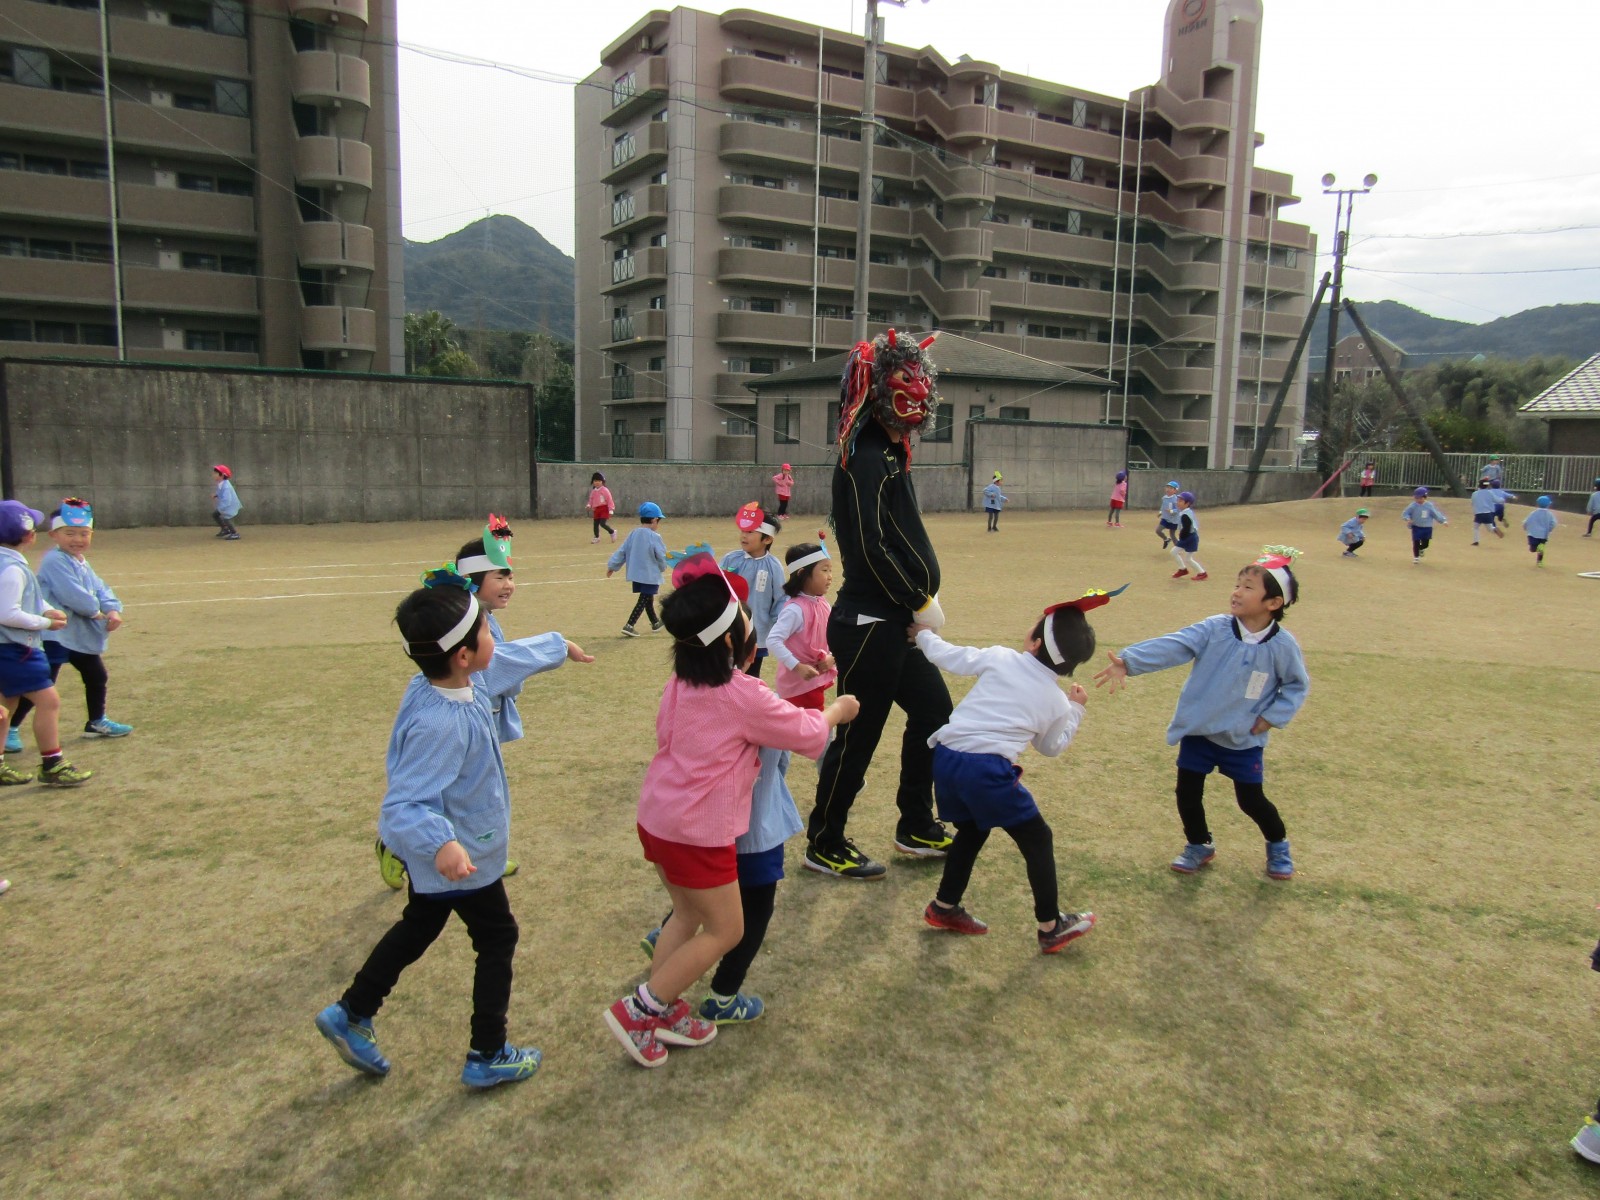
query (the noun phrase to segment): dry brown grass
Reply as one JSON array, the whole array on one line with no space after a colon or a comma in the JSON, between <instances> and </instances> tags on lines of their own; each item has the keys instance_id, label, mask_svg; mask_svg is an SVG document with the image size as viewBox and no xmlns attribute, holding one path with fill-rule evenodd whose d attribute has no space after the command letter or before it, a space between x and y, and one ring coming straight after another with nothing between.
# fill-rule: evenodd
<instances>
[{"instance_id":1,"label":"dry brown grass","mask_svg":"<svg viewBox=\"0 0 1600 1200\"><path fill-rule=\"evenodd\" d=\"M1116 534L1095 513L1006 515L1000 536L984 535L982 515L933 517L953 640L1015 643L1041 605L1091 585L1135 587L1093 618L1107 649L1222 610L1233 573L1266 540L1304 546L1305 602L1290 616L1315 680L1307 709L1267 753L1269 791L1286 814L1301 875L1284 886L1266 881L1256 831L1214 788L1217 865L1191 880L1165 870L1182 839L1171 801L1172 754L1161 738L1183 671L1140 679L1120 697L1092 696L1084 730L1062 761L1030 760L1027 777L1056 830L1065 902L1101 913L1099 929L1058 959L1036 955L1022 863L1002 839L981 860L967 901L993 928L985 940L935 934L919 922L938 867L896 862L881 885L840 884L792 870L750 985L769 1002L768 1018L647 1074L604 1031L598 1013L644 966L636 941L663 902L633 837L632 814L665 667L662 640L616 638L631 599L577 520L518 526L522 588L505 624L513 636L557 627L601 657L532 681L523 702L531 736L507 751L523 874L509 885L523 929L510 1027L547 1054L537 1080L478 1096L460 1087L472 962L458 927L405 977L378 1025L394 1073L376 1084L341 1066L310 1025L399 910L370 857L386 737L407 669L388 618L399 595L471 531L456 525L249 529L236 545L191 530L106 532L93 559L129 603L129 625L113 639L112 714L139 726L131 739L71 746L97 779L77 792L14 787L0 794L0 869L15 885L0 904L0 1193L7 1197L581 1195L1552 1197L1592 1195L1597 1179L1564 1145L1600 1083L1589 1041L1598 987L1584 960L1593 935L1597 611L1600 544L1563 527L1541 572L1515 538L1473 551L1461 509L1422 569L1410 566L1396 501L1379 501L1362 562L1341 561L1332 535L1354 502L1325 501L1203 513L1208 584L1173 583L1145 513ZM869 853L889 853L893 755L883 754L851 827ZM670 540L733 544L725 523L683 520L665 526ZM792 772L804 809L813 772L803 761ZM81 712L79 684L68 671L67 710Z\"/></svg>"}]
</instances>

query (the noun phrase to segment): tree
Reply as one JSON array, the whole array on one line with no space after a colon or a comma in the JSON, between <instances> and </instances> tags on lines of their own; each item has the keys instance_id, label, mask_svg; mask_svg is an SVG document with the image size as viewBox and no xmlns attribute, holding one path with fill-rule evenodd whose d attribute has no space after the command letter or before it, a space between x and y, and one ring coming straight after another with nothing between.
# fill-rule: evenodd
<instances>
[{"instance_id":1,"label":"tree","mask_svg":"<svg viewBox=\"0 0 1600 1200\"><path fill-rule=\"evenodd\" d=\"M558 359L536 394L535 417L537 424L537 458L547 461L574 461L575 450L574 374L572 365Z\"/></svg>"},{"instance_id":2,"label":"tree","mask_svg":"<svg viewBox=\"0 0 1600 1200\"><path fill-rule=\"evenodd\" d=\"M436 355L412 374L420 376L447 378L478 378L483 374L476 360L464 350L452 348Z\"/></svg>"},{"instance_id":3,"label":"tree","mask_svg":"<svg viewBox=\"0 0 1600 1200\"><path fill-rule=\"evenodd\" d=\"M444 353L460 350L454 323L436 310L429 310L419 313L407 313L404 322L404 331L407 374L427 374L422 368Z\"/></svg>"}]
</instances>

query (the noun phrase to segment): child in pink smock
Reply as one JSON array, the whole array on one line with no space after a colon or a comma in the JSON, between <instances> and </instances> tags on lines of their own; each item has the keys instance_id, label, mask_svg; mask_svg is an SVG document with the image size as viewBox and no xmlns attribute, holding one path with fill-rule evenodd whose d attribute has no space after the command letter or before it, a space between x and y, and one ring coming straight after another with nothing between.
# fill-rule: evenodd
<instances>
[{"instance_id":1,"label":"child in pink smock","mask_svg":"<svg viewBox=\"0 0 1600 1200\"><path fill-rule=\"evenodd\" d=\"M791 465L787 463L782 463L780 472L772 477L778 502L777 519L781 521L786 520L788 503L792 496L794 478L791 472Z\"/></svg>"},{"instance_id":2,"label":"child in pink smock","mask_svg":"<svg viewBox=\"0 0 1600 1200\"><path fill-rule=\"evenodd\" d=\"M782 589L789 597L768 634L768 653L779 663L775 687L779 697L798 707L822 711L825 707L825 692L837 679L836 661L828 650L826 632L831 606L825 598L832 581L832 562L825 545L801 543L791 547L785 555L788 578Z\"/></svg>"},{"instance_id":3,"label":"child in pink smock","mask_svg":"<svg viewBox=\"0 0 1600 1200\"><path fill-rule=\"evenodd\" d=\"M1120 515L1126 504L1128 488L1128 474L1126 470L1119 470L1116 474L1108 511L1107 526L1114 528L1121 528Z\"/></svg>"}]
</instances>

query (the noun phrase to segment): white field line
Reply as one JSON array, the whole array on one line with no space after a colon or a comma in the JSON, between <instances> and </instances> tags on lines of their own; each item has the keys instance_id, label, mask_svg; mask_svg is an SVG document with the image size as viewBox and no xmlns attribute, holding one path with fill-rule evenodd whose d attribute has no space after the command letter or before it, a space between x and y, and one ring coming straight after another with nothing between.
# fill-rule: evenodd
<instances>
[{"instance_id":1,"label":"white field line","mask_svg":"<svg viewBox=\"0 0 1600 1200\"><path fill-rule=\"evenodd\" d=\"M275 594L248 596L209 597L175 600L141 602L136 606L140 610L155 607L180 605L230 602L234 603L262 601L294 600L312 598L362 597L383 595L406 594L415 589L409 588L317 593ZM535 586L585 584L605 583L603 579L545 580L519 584L519 588Z\"/></svg>"},{"instance_id":2,"label":"white field line","mask_svg":"<svg viewBox=\"0 0 1600 1200\"><path fill-rule=\"evenodd\" d=\"M406 560L391 562L354 562L340 563L280 564L241 567L232 580L237 580L239 576L251 572L274 572L286 570L306 571L393 567L439 566L446 558L421 560ZM596 563L603 566L602 560L592 556L559 556L513 555L513 565L521 564L524 571L533 565L548 567L559 567L577 563ZM142 578L159 579L216 570L215 563L202 567L154 571L117 571L118 580Z\"/></svg>"}]
</instances>

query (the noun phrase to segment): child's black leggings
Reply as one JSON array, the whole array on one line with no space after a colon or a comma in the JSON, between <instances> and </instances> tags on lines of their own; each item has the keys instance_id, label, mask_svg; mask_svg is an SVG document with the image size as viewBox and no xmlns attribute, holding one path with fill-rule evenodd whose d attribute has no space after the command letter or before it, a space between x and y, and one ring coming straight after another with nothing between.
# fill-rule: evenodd
<instances>
[{"instance_id":1,"label":"child's black leggings","mask_svg":"<svg viewBox=\"0 0 1600 1200\"><path fill-rule=\"evenodd\" d=\"M1187 842L1194 844L1210 843L1212 839L1206 820L1203 799L1206 778L1204 774L1179 768L1176 789L1177 806ZM1234 780L1235 797L1241 811L1257 824L1265 839L1270 842L1282 841L1287 838L1286 830L1278 811L1265 794L1261 784Z\"/></svg>"},{"instance_id":2,"label":"child's black leggings","mask_svg":"<svg viewBox=\"0 0 1600 1200\"><path fill-rule=\"evenodd\" d=\"M608 519L597 518L592 518L593 530L592 536L598 538L599 533L602 528L614 537L616 532L610 524Z\"/></svg>"},{"instance_id":3,"label":"child's black leggings","mask_svg":"<svg viewBox=\"0 0 1600 1200\"><path fill-rule=\"evenodd\" d=\"M1043 817L1037 814L1032 818L1003 829L1015 842L1025 861L1028 879L1033 895L1036 920L1053 922L1059 914L1059 899L1052 830ZM960 903L970 879L974 864L990 833L969 820L953 822L957 833L946 855L943 874L936 896L941 903L953 906Z\"/></svg>"},{"instance_id":4,"label":"child's black leggings","mask_svg":"<svg viewBox=\"0 0 1600 1200\"><path fill-rule=\"evenodd\" d=\"M219 531L223 534L235 534L237 531L230 518L223 516L220 510L214 510L212 515L214 520L219 527Z\"/></svg>"},{"instance_id":5,"label":"child's black leggings","mask_svg":"<svg viewBox=\"0 0 1600 1200\"><path fill-rule=\"evenodd\" d=\"M68 662L77 670L84 684L88 717L90 724L105 717L107 695L108 673L101 655L68 650ZM32 703L25 695L20 700L11 720L12 727L18 727L23 719L33 708ZM50 669L52 684L58 679L62 664L53 663Z\"/></svg>"},{"instance_id":6,"label":"child's black leggings","mask_svg":"<svg viewBox=\"0 0 1600 1200\"><path fill-rule=\"evenodd\" d=\"M777 882L764 885L739 885L745 932L740 941L721 958L711 981L711 990L719 995L732 996L742 987L747 973L762 945L774 910Z\"/></svg>"},{"instance_id":7,"label":"child's black leggings","mask_svg":"<svg viewBox=\"0 0 1600 1200\"><path fill-rule=\"evenodd\" d=\"M635 624L641 613L647 614L652 625L656 624L658 620L654 604L654 596L650 594L640 593L631 614L626 623L629 627Z\"/></svg>"}]
</instances>

